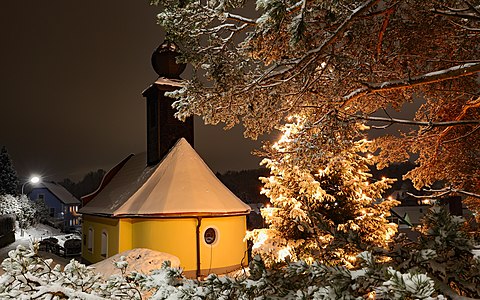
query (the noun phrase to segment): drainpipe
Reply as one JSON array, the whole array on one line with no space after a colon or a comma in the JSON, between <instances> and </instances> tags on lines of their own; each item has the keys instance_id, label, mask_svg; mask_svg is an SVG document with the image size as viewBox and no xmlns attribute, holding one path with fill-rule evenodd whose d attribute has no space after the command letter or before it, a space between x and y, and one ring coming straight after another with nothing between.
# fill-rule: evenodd
<instances>
[{"instance_id":1,"label":"drainpipe","mask_svg":"<svg viewBox=\"0 0 480 300\"><path fill-rule=\"evenodd\" d=\"M201 268L200 263L200 230L202 219L203 218L199 216L197 217L196 236L196 259L197 267L196 274L196 278L199 279L201 275L200 268Z\"/></svg>"}]
</instances>

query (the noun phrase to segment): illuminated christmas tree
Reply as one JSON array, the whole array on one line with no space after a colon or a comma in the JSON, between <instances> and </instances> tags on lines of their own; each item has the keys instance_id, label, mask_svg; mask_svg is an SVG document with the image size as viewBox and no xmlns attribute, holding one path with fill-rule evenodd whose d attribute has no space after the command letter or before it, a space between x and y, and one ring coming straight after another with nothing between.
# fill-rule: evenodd
<instances>
[{"instance_id":1,"label":"illuminated christmas tree","mask_svg":"<svg viewBox=\"0 0 480 300\"><path fill-rule=\"evenodd\" d=\"M354 142L342 143L335 139L335 131L325 131L324 128L331 128L333 124L310 123L307 118L297 116L293 122L280 128L283 134L278 142L264 147L267 157L263 162L270 170L272 176L262 179L264 186L263 193L270 198L271 206L263 209L262 214L270 228L251 231L247 236L254 241L253 254L260 254L267 264L287 259L296 260L302 259L309 261L317 260L329 264L350 266L359 252L377 247L386 248L396 232L396 225L388 222L389 210L399 202L392 200L382 200L381 194L393 180L385 178L374 182L369 171L369 164L373 163L372 156L365 153L370 142L365 139ZM327 143L338 144L329 152L319 151L318 145ZM360 125L351 123L352 128Z\"/></svg>"}]
</instances>

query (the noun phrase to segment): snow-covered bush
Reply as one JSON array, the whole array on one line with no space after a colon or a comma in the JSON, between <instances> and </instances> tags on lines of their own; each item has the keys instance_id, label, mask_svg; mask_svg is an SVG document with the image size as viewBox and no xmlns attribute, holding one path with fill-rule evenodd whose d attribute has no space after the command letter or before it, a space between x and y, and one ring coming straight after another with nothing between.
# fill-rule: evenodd
<instances>
[{"instance_id":1,"label":"snow-covered bush","mask_svg":"<svg viewBox=\"0 0 480 300\"><path fill-rule=\"evenodd\" d=\"M398 284L392 279L393 275L376 279L376 286L370 286L366 289L362 287L368 273L363 267L354 272L343 267L328 266L314 262L310 264L300 261L280 265L276 268L268 269L258 255L252 260L250 273L237 278L212 274L202 281L187 279L182 276L182 269L172 268L168 262L163 264L161 269L145 274L134 272L129 274L113 275L106 280L92 269L73 260L62 270L60 266L52 264L52 260L39 258L36 245L26 248L20 245L9 253L9 257L2 262L2 268L6 271L0 278L0 299L89 299L201 299L211 300L224 299L358 299L358 297L366 297L375 292L375 287L385 295L384 299L403 299L396 295L406 295L413 290L410 294L421 299L435 299L436 290L428 283L432 282L425 274L418 280L415 274L401 274L406 278L413 278L409 281L404 280L405 284ZM115 263L118 268L125 270L127 265L123 259ZM414 281L421 287L412 289L410 281ZM393 269L392 274L397 274Z\"/></svg>"}]
</instances>

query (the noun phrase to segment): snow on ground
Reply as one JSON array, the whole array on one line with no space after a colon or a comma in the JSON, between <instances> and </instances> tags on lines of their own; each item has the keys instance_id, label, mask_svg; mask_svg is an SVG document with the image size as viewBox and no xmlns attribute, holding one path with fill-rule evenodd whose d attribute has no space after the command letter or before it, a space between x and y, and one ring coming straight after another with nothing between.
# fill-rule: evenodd
<instances>
[{"instance_id":1,"label":"snow on ground","mask_svg":"<svg viewBox=\"0 0 480 300\"><path fill-rule=\"evenodd\" d=\"M18 229L15 233L15 242L0 249L0 263L6 258L8 257L8 252L15 249L19 245L23 245L27 247L34 241L39 241L46 238L56 236L62 235L61 230L42 224L37 224L36 226L28 229L24 230L22 235L22 231ZM52 258L55 264L60 264L63 268L70 260L70 258L61 257L49 252L39 251L39 256L46 258ZM0 267L0 275L4 273L3 269Z\"/></svg>"},{"instance_id":2,"label":"snow on ground","mask_svg":"<svg viewBox=\"0 0 480 300\"><path fill-rule=\"evenodd\" d=\"M179 258L173 255L144 248L138 248L130 250L115 255L90 266L95 267L95 271L101 274L106 278L114 274L120 275L121 271L115 267L113 263L120 260L121 256L125 256L125 261L129 263L126 272L128 273L135 271L147 274L154 270L159 269L164 261L169 260L173 267L177 267L181 264Z\"/></svg>"}]
</instances>

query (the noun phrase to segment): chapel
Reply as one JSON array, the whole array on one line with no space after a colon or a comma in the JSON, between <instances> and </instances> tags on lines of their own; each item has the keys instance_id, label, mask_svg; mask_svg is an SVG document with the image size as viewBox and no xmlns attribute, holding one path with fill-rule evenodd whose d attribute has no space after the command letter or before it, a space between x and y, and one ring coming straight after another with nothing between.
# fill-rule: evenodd
<instances>
[{"instance_id":1,"label":"chapel","mask_svg":"<svg viewBox=\"0 0 480 300\"><path fill-rule=\"evenodd\" d=\"M80 210L83 220L82 226L83 234L82 257L86 262L95 263L118 253L135 248L146 248L171 254L178 258L186 276L192 278L200 278L212 273L223 274L240 268L247 265L247 246L244 240L246 229L246 217L250 212L250 208L231 192L215 175L194 149L193 117L182 122L174 117L175 111L172 107L173 99L165 96L165 92L180 88L182 84L180 76L186 66L175 62L177 54L175 43L165 42L157 48L152 56L152 65L160 77L141 94L146 98L147 116L147 153L130 154L108 172L97 190L91 194L82 197L83 206Z\"/></svg>"}]
</instances>

